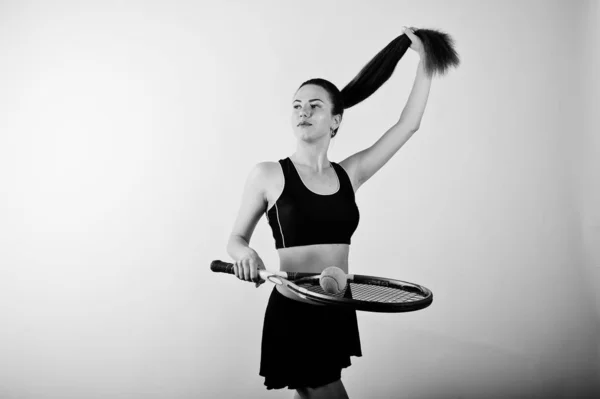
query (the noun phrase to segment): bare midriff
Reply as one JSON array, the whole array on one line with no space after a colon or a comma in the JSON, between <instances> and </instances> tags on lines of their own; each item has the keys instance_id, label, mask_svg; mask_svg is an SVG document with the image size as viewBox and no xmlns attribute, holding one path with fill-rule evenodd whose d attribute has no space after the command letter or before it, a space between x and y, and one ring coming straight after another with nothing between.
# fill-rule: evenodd
<instances>
[{"instance_id":1,"label":"bare midriff","mask_svg":"<svg viewBox=\"0 0 600 399\"><path fill-rule=\"evenodd\" d=\"M277 249L280 261L280 270L286 272L321 273L326 267L335 266L348 273L349 244L316 244L282 248ZM337 174L333 169L329 169L330 177L327 183L315 184L316 180L313 175L312 179L301 166L295 164L296 169L305 176L301 177L302 183L308 182L311 187L305 187L316 194L325 196L335 194L340 188L340 183ZM272 208L284 189L283 171L279 167L274 169L276 171L269 181L267 192L268 203L267 209ZM277 285L277 290L282 294L291 299L304 301L281 285Z\"/></svg>"},{"instance_id":2,"label":"bare midriff","mask_svg":"<svg viewBox=\"0 0 600 399\"><path fill-rule=\"evenodd\" d=\"M277 250L280 260L280 270L286 272L294 272L321 273L326 267L335 266L348 273L348 262L350 245L346 244L319 244L286 248L281 248ZM277 290L282 294L289 298L299 300L297 296L281 285L277 285Z\"/></svg>"}]
</instances>

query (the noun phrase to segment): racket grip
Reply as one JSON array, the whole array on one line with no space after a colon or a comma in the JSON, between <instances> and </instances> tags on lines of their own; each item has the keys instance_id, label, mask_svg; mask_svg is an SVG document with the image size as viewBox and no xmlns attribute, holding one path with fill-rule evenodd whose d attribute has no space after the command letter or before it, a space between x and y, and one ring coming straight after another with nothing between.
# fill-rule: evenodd
<instances>
[{"instance_id":1,"label":"racket grip","mask_svg":"<svg viewBox=\"0 0 600 399\"><path fill-rule=\"evenodd\" d=\"M224 262L219 260L215 260L211 262L211 270L214 272L231 274L235 274L234 269L234 265L231 263Z\"/></svg>"}]
</instances>

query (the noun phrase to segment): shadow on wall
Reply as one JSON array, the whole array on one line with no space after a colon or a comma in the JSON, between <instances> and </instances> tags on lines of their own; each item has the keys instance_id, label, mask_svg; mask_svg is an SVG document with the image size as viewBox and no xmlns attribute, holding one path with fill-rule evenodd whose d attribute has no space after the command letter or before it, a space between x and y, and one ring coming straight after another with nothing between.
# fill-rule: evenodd
<instances>
[{"instance_id":1,"label":"shadow on wall","mask_svg":"<svg viewBox=\"0 0 600 399\"><path fill-rule=\"evenodd\" d=\"M357 365L343 372L343 380L357 382L350 392L352 396L370 398L456 399L563 399L572 398L585 399L600 398L600 386L593 380L594 374L593 368L578 370L579 375L573 375L573 369L568 373L561 373L566 368L555 365L561 363L560 353L546 354L541 358L535 359L503 348L475 342L469 342L427 331L407 330L402 332L402 341L398 340L397 333L391 328L383 328L376 331L377 338L371 342L363 342L363 353L371 359L379 359L382 363L376 370L364 368L365 358L353 361ZM380 344L394 342L393 348ZM405 346L406 352L401 349Z\"/></svg>"}]
</instances>

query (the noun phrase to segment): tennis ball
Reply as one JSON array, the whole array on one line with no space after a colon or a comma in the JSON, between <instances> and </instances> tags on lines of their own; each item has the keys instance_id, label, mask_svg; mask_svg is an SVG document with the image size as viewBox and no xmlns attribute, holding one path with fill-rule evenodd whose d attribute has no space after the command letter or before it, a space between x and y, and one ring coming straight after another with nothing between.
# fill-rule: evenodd
<instances>
[{"instance_id":1,"label":"tennis ball","mask_svg":"<svg viewBox=\"0 0 600 399\"><path fill-rule=\"evenodd\" d=\"M347 284L347 276L343 270L335 266L331 266L324 269L319 277L320 285L324 291L328 293L335 294L342 292L345 288Z\"/></svg>"}]
</instances>

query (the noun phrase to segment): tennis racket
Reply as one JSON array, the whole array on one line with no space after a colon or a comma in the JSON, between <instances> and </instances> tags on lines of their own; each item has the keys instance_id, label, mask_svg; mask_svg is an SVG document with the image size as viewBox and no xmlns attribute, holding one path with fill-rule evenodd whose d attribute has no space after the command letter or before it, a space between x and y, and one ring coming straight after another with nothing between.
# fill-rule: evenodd
<instances>
[{"instance_id":1,"label":"tennis racket","mask_svg":"<svg viewBox=\"0 0 600 399\"><path fill-rule=\"evenodd\" d=\"M285 272L276 272L265 270L257 270L262 279L278 285L282 285L299 297L315 304L340 306L353 308L361 311L393 313L414 311L424 309L432 303L433 296L430 290L422 286L404 281L380 277L351 274L347 274L347 284L344 290L336 294L327 293L321 288L318 273ZM215 260L211 264L211 270L214 272L234 274L234 264Z\"/></svg>"}]
</instances>

